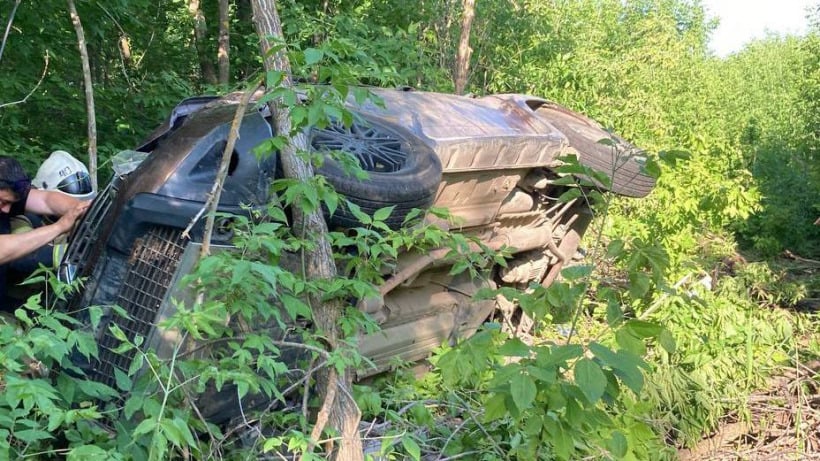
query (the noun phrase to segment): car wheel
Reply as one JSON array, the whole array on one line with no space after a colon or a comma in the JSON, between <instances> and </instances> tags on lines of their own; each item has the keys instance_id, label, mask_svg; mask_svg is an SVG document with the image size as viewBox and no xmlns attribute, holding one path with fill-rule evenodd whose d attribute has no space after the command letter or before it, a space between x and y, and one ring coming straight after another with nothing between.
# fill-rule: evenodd
<instances>
[{"instance_id":1,"label":"car wheel","mask_svg":"<svg viewBox=\"0 0 820 461\"><path fill-rule=\"evenodd\" d=\"M408 213L414 208L425 209L433 203L441 180L442 170L441 164L435 152L418 138L374 121L356 121L349 128L339 124L332 124L325 128L312 130L311 145L315 151L328 153L323 164L317 169L317 173L322 175L334 186L337 191L370 215L380 208L396 206L385 223L392 228L400 227ZM331 153L340 151L348 155L369 175L366 179L359 179L349 173ZM330 224L346 227L353 227L361 223L346 209L342 207L328 219Z\"/></svg>"},{"instance_id":2,"label":"car wheel","mask_svg":"<svg viewBox=\"0 0 820 461\"><path fill-rule=\"evenodd\" d=\"M594 121L557 104L549 103L537 108L535 113L551 124L567 137L570 146L579 152L579 163L604 173L611 178L611 191L625 196L640 197L646 196L654 187L655 179L642 171L643 154L639 149L623 139L606 131ZM615 145L599 142L604 139L611 140Z\"/></svg>"}]
</instances>

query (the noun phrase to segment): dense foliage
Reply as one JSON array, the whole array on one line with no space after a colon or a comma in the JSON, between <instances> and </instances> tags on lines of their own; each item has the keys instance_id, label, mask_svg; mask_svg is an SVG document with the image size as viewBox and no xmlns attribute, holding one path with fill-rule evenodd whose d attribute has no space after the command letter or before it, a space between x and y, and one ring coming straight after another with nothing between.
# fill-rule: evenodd
<instances>
[{"instance_id":1,"label":"dense foliage","mask_svg":"<svg viewBox=\"0 0 820 461\"><path fill-rule=\"evenodd\" d=\"M820 14L816 12L812 32L806 37L767 37L726 58L713 56L706 47L712 25L698 0L479 1L471 41L473 52L468 90L474 93L519 92L544 96L590 115L650 152L662 167L658 188L644 200L611 199L586 243L599 270L574 278L549 293L534 293L532 305L572 306L571 323L553 311L535 311L562 328L544 328L542 343L530 348L490 328L457 349L444 349L434 360L440 367L420 382L391 377L384 388L362 388L358 399L367 416L394 422L397 442L387 448L416 457L421 449L494 454L489 458L533 459L539 446L543 457L563 459L584 455L639 459L673 456L671 447L691 444L732 410L782 362L801 358L799 337L813 326L774 306L789 306L820 291L818 279L796 280L773 262L784 253L820 260L820 145ZM461 3L453 0L282 1L284 30L294 49L312 50L294 57L300 79L327 81L357 75L367 84L451 91ZM183 96L233 89L209 85L203 78L187 2L174 0L78 2L92 59L102 159L139 142ZM31 170L54 148L85 153L85 108L76 39L63 1L21 2L0 59L6 77L0 82L0 152L22 157ZM0 431L11 430L20 444L47 451L48 431L62 426L76 456L95 452L94 439L107 451L119 445L84 421L101 417L96 411L76 404L111 393L86 383L36 381L43 393L24 392L17 376L24 371L9 365ZM24 317L30 344L15 338L11 328L0 331L5 361L44 355L50 366L69 366L52 351L81 344L85 353L93 353L83 336ZM236 87L260 72L248 0L231 1L231 77ZM190 417L180 396L165 428L140 427L136 435L161 434L180 451L196 444L181 422ZM203 1L208 25L207 59L216 60L216 6ZM133 453L150 451L157 439L143 439ZM403 433L400 420L428 430ZM433 423L435 417L463 424L457 428ZM151 403L139 402L145 414L161 411ZM11 1L0 10L10 22ZM571 342L564 334L566 324L574 328ZM407 408L407 400L432 403Z\"/></svg>"}]
</instances>

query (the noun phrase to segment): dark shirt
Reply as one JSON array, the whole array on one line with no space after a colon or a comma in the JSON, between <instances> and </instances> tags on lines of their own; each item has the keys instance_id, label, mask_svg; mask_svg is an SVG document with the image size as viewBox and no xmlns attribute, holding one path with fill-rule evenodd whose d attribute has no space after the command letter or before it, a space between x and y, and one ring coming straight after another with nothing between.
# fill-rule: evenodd
<instances>
[{"instance_id":1,"label":"dark shirt","mask_svg":"<svg viewBox=\"0 0 820 461\"><path fill-rule=\"evenodd\" d=\"M20 199L12 205L9 213L0 213L0 235L6 235L11 233L11 217L20 215L25 213L25 205L28 195L27 191ZM0 264L0 310L12 310L15 306L14 301L8 298L7 291L8 274L11 262L6 264Z\"/></svg>"}]
</instances>

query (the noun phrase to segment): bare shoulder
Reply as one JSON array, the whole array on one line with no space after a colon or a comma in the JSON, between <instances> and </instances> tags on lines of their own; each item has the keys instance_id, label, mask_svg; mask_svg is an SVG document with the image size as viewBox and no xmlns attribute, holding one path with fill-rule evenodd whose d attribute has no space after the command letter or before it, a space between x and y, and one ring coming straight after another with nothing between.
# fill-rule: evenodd
<instances>
[{"instance_id":1,"label":"bare shoulder","mask_svg":"<svg viewBox=\"0 0 820 461\"><path fill-rule=\"evenodd\" d=\"M52 193L52 191L47 191L33 188L29 191L25 205L27 211L36 211L29 208L35 206L46 203L49 199L49 197Z\"/></svg>"},{"instance_id":2,"label":"bare shoulder","mask_svg":"<svg viewBox=\"0 0 820 461\"><path fill-rule=\"evenodd\" d=\"M61 192L46 190L32 189L29 193L25 206L26 211L42 214L54 214L61 215L69 210L78 206L81 202L77 199Z\"/></svg>"}]
</instances>

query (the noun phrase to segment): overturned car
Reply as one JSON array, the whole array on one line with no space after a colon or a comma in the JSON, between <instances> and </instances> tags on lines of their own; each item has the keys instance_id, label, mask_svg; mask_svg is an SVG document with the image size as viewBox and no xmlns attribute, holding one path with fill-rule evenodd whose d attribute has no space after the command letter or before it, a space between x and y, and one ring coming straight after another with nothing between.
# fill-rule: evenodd
<instances>
[{"instance_id":1,"label":"overturned car","mask_svg":"<svg viewBox=\"0 0 820 461\"><path fill-rule=\"evenodd\" d=\"M514 94L473 98L417 91L372 89L383 104L348 104L357 117L351 127L335 124L310 132L311 147L318 152L341 151L350 154L369 175L363 180L349 176L330 154L318 170L345 197L369 214L387 206L396 206L387 224L398 227L410 210L434 206L448 209L462 231L492 249L510 249L513 254L506 267L493 268L490 279L450 274L452 264L445 249L401 255L381 287L379 301L359 303L380 325L381 331L362 338L361 352L376 365L360 372L361 377L388 369L393 359L420 361L443 342L472 334L497 308L495 300L473 300L473 296L481 287L549 285L572 259L592 216L588 203L581 197L566 202L557 199L569 186L565 184L555 172L564 154L575 153L582 163L608 175L607 188L613 193L637 197L650 193L655 180L642 171L640 151L585 117L543 99ZM116 176L98 195L88 213L71 236L62 271L73 279L84 278L83 289L69 301L71 306L119 306L128 316L106 315L95 332L101 349L99 360L87 365L91 378L114 386L116 370L128 370L133 353L117 351L119 343L108 326L113 321L129 338L146 337L145 345L158 351L169 350L157 323L174 311L173 299L186 289L179 282L190 271L203 236L203 223L197 223L187 235L183 232L202 209L216 176L238 102L230 98L199 97L185 100L137 151L148 155L133 171ZM268 111L263 107L248 110L242 122L218 208L223 213L242 213L245 205L266 203L272 180L281 176L275 155L259 159L252 149L273 136ZM328 217L330 227L355 227L356 217L342 210ZM217 229L212 238L216 245L231 246L231 232Z\"/></svg>"}]
</instances>

